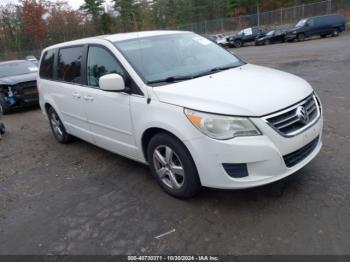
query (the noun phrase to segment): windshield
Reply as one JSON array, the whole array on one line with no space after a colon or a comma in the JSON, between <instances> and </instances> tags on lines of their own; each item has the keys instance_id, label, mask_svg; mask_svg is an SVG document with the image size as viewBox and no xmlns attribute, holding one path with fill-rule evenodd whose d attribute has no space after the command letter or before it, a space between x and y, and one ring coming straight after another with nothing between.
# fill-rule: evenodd
<instances>
[{"instance_id":1,"label":"windshield","mask_svg":"<svg viewBox=\"0 0 350 262\"><path fill-rule=\"evenodd\" d=\"M24 61L22 62L15 62L0 64L0 78L26 74L33 73L38 71L38 69L33 63Z\"/></svg>"},{"instance_id":2,"label":"windshield","mask_svg":"<svg viewBox=\"0 0 350 262\"><path fill-rule=\"evenodd\" d=\"M161 82L162 79L190 78L201 73L212 70L212 72L216 69L223 68L236 67L241 65L242 63L239 59L229 52L201 36L191 33L186 33L182 34L174 34L135 39L119 42L115 42L116 47L119 49L141 77L147 83Z\"/></svg>"},{"instance_id":3,"label":"windshield","mask_svg":"<svg viewBox=\"0 0 350 262\"><path fill-rule=\"evenodd\" d=\"M270 31L265 35L269 36L273 35L275 31L273 30L271 31Z\"/></svg>"},{"instance_id":4,"label":"windshield","mask_svg":"<svg viewBox=\"0 0 350 262\"><path fill-rule=\"evenodd\" d=\"M295 26L296 27L300 27L304 26L307 20L305 19L303 19L299 21Z\"/></svg>"}]
</instances>

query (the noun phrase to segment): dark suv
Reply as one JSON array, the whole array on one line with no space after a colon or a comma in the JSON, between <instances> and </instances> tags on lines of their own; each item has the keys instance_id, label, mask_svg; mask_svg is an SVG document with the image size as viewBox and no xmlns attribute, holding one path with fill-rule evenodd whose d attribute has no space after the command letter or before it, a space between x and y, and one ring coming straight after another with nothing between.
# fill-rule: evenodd
<instances>
[{"instance_id":1,"label":"dark suv","mask_svg":"<svg viewBox=\"0 0 350 262\"><path fill-rule=\"evenodd\" d=\"M334 36L338 36L340 32L345 31L345 17L341 14L330 14L332 15L327 15L307 18L300 20L292 29L288 30L286 36L286 40L291 41L296 39L299 41L304 41L306 37L316 36L320 36L323 38L329 35Z\"/></svg>"},{"instance_id":2,"label":"dark suv","mask_svg":"<svg viewBox=\"0 0 350 262\"><path fill-rule=\"evenodd\" d=\"M4 114L9 113L12 109L21 107L28 106L38 105L39 100L37 88L36 79L38 69L36 65L31 62L23 60L13 60L15 61L0 62L0 111Z\"/></svg>"},{"instance_id":3,"label":"dark suv","mask_svg":"<svg viewBox=\"0 0 350 262\"><path fill-rule=\"evenodd\" d=\"M234 47L238 48L243 46L245 43L254 42L255 42L255 39L259 38L265 35L268 32L264 29L262 29L254 27L255 28L246 28L240 31L234 35L227 38L228 44L230 47Z\"/></svg>"}]
</instances>

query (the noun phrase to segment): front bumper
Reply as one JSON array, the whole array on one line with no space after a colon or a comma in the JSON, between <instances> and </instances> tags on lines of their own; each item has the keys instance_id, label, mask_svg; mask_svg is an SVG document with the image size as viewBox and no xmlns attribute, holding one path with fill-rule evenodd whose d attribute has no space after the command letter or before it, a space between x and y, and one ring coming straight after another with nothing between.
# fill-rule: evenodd
<instances>
[{"instance_id":1,"label":"front bumper","mask_svg":"<svg viewBox=\"0 0 350 262\"><path fill-rule=\"evenodd\" d=\"M285 40L288 41L292 41L296 39L297 37L297 35L295 34L288 34L285 36Z\"/></svg>"},{"instance_id":2,"label":"front bumper","mask_svg":"<svg viewBox=\"0 0 350 262\"><path fill-rule=\"evenodd\" d=\"M188 147L196 164L202 185L207 187L227 189L238 189L254 187L268 184L286 177L294 173L303 167L313 159L319 152L322 146L322 137L323 119L321 115L319 120L311 127L302 133L294 137L289 138L283 137L266 124L262 119L254 118L252 120L257 127L262 131L263 135L252 137L239 137L226 141L221 141L203 137L193 140L184 141L187 147ZM287 167L283 157L302 148L317 138L319 137L317 144L313 150L301 162L290 168ZM234 178L228 175L222 163L241 164L246 164L248 169L248 176L241 178Z\"/></svg>"},{"instance_id":3,"label":"front bumper","mask_svg":"<svg viewBox=\"0 0 350 262\"><path fill-rule=\"evenodd\" d=\"M36 86L36 82L29 82L27 83L23 83L16 86L11 86L14 96L13 94L14 101L15 99L15 104L10 107L16 108L14 107L20 107L38 105L39 103L39 95ZM5 91L5 96L7 96L7 94Z\"/></svg>"},{"instance_id":4,"label":"front bumper","mask_svg":"<svg viewBox=\"0 0 350 262\"><path fill-rule=\"evenodd\" d=\"M257 40L259 39L255 40L255 45L263 45L265 42L265 40Z\"/></svg>"}]
</instances>

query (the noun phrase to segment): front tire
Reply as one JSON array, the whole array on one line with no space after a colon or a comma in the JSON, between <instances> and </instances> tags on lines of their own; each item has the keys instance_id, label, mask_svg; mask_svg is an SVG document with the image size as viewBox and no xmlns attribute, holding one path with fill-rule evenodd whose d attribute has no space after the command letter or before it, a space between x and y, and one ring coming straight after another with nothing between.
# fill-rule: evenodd
<instances>
[{"instance_id":1,"label":"front tire","mask_svg":"<svg viewBox=\"0 0 350 262\"><path fill-rule=\"evenodd\" d=\"M62 144L67 144L71 142L72 140L72 136L67 133L65 128L56 111L51 107L48 110L48 116L50 124L50 126L55 138L57 141L58 142Z\"/></svg>"},{"instance_id":2,"label":"front tire","mask_svg":"<svg viewBox=\"0 0 350 262\"><path fill-rule=\"evenodd\" d=\"M201 188L201 184L199 178L195 164L189 152L183 143L173 136L166 133L159 133L152 138L147 148L147 156L151 171L158 183L166 193L177 198L184 199L190 198L198 194Z\"/></svg>"},{"instance_id":3,"label":"front tire","mask_svg":"<svg viewBox=\"0 0 350 262\"><path fill-rule=\"evenodd\" d=\"M305 41L305 34L303 33L301 33L297 35L297 40L300 42Z\"/></svg>"},{"instance_id":4,"label":"front tire","mask_svg":"<svg viewBox=\"0 0 350 262\"><path fill-rule=\"evenodd\" d=\"M235 40L234 43L235 48L239 48L243 46L243 42L240 40Z\"/></svg>"},{"instance_id":5,"label":"front tire","mask_svg":"<svg viewBox=\"0 0 350 262\"><path fill-rule=\"evenodd\" d=\"M9 105L6 103L5 99L5 96L1 93L0 94L0 114L3 113L1 114L5 115L11 112Z\"/></svg>"},{"instance_id":6,"label":"front tire","mask_svg":"<svg viewBox=\"0 0 350 262\"><path fill-rule=\"evenodd\" d=\"M5 134L6 130L5 125L2 123L0 123L0 135L1 135Z\"/></svg>"},{"instance_id":7,"label":"front tire","mask_svg":"<svg viewBox=\"0 0 350 262\"><path fill-rule=\"evenodd\" d=\"M339 35L339 29L335 28L334 30L333 28L332 37L338 37Z\"/></svg>"}]
</instances>

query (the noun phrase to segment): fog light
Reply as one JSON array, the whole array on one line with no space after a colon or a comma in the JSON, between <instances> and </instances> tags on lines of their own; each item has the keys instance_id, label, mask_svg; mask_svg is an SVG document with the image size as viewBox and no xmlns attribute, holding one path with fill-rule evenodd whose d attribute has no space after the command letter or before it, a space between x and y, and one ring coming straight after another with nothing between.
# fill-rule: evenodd
<instances>
[{"instance_id":1,"label":"fog light","mask_svg":"<svg viewBox=\"0 0 350 262\"><path fill-rule=\"evenodd\" d=\"M223 166L228 175L233 178L241 178L249 176L247 168L247 164L223 164Z\"/></svg>"}]
</instances>

